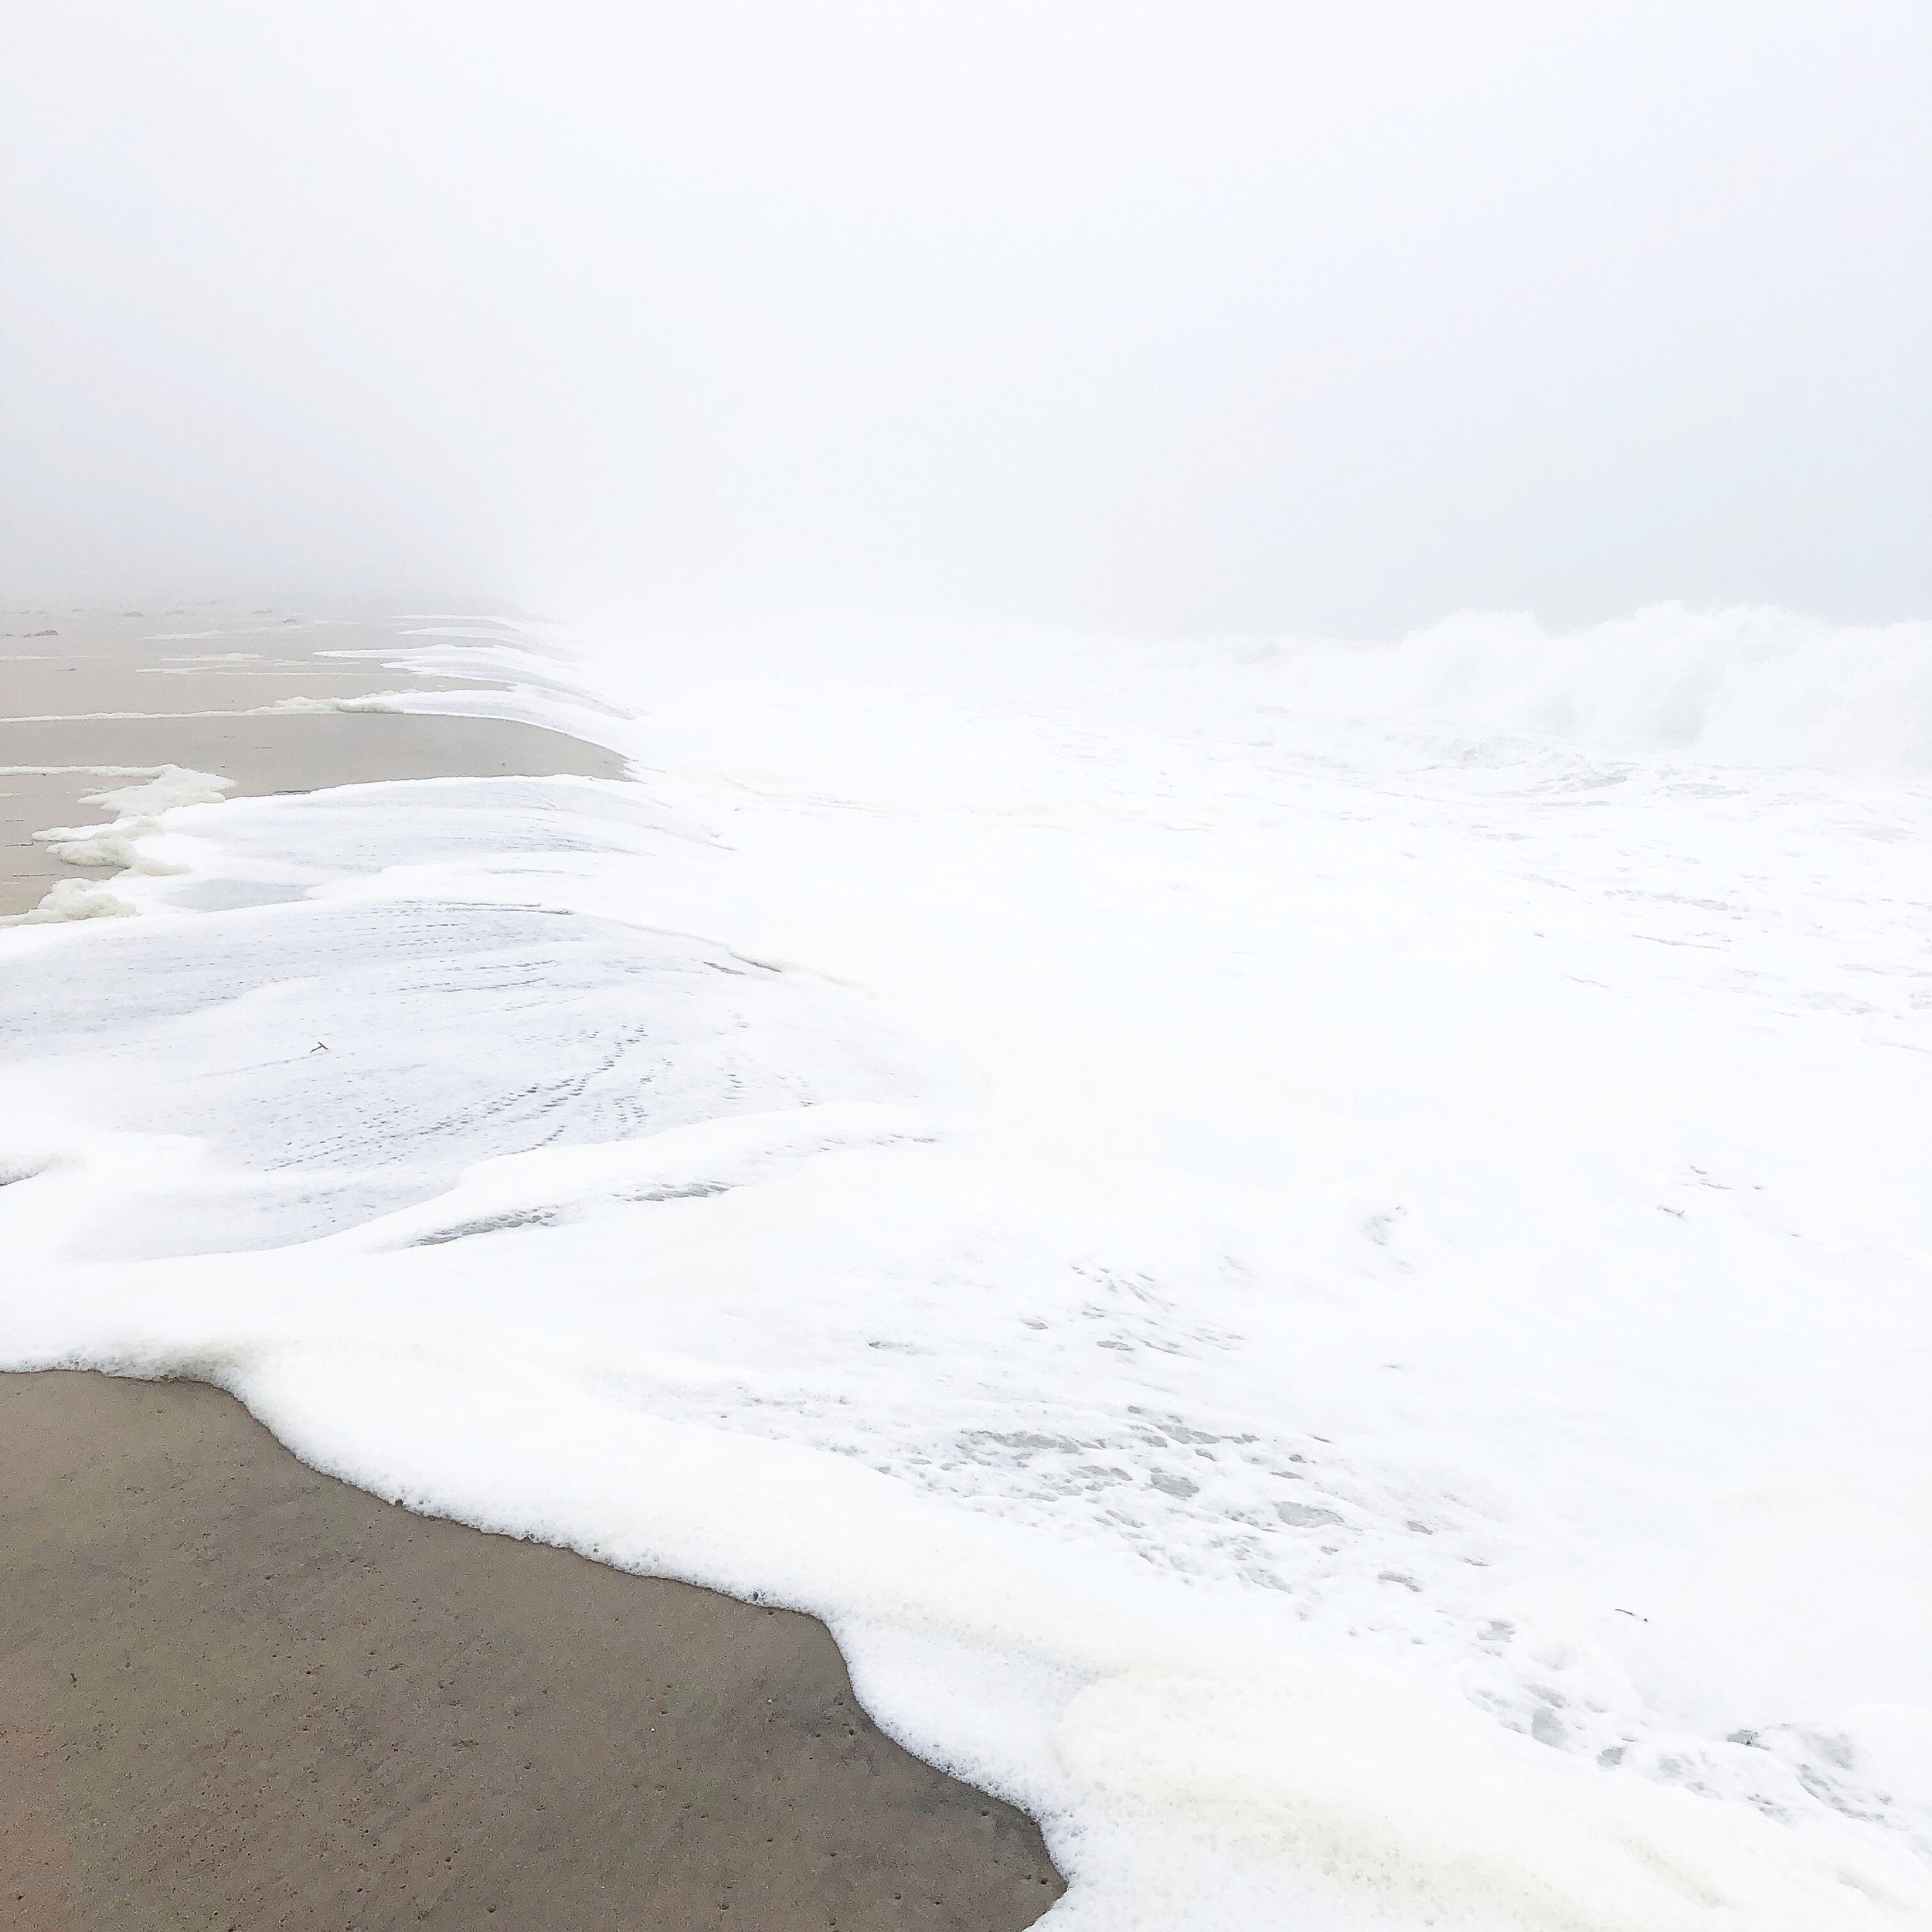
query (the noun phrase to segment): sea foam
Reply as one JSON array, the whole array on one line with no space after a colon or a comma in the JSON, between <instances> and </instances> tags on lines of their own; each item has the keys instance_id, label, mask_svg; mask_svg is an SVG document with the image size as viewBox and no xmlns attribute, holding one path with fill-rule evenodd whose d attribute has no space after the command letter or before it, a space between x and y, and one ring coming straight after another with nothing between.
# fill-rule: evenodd
<instances>
[{"instance_id":1,"label":"sea foam","mask_svg":"<svg viewBox=\"0 0 1932 1932\"><path fill-rule=\"evenodd\" d=\"M1879 715L1802 746L1777 705L1726 696L1664 745L1648 659L1623 709L1522 699L1541 644L1508 624L1487 644L1390 647L1384 702L1351 655L1345 692L1304 653L848 630L699 645L436 628L437 668L518 678L491 706L601 739L636 760L631 781L451 780L175 808L141 840L154 868L114 883L141 917L5 934L2 1357L200 1376L233 1389L308 1460L410 1505L826 1616L880 1720L918 1750L1032 1808L1073 1884L1053 1916L1064 1927L1855 1927L1926 1923L1932 1824L1932 1570L1920 1382L1927 1316L1923 849L1932 802ZM1440 696L1441 652L1473 651L1497 688Z\"/></svg>"}]
</instances>

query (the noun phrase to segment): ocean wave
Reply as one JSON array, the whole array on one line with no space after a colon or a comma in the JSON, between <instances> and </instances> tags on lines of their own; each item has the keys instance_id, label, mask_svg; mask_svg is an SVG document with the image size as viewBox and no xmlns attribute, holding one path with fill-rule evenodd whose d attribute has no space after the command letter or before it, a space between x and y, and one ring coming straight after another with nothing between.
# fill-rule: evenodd
<instances>
[{"instance_id":1,"label":"ocean wave","mask_svg":"<svg viewBox=\"0 0 1932 1932\"><path fill-rule=\"evenodd\" d=\"M1849 627L1757 605L1702 611L1665 602L1611 621L1567 630L1550 630L1530 615L1465 612L1385 645L1288 639L1250 649L1301 707L1330 716L1415 721L1463 732L1543 736L1607 751L1679 753L1723 762L1914 773L1932 770L1932 621Z\"/></svg>"}]
</instances>

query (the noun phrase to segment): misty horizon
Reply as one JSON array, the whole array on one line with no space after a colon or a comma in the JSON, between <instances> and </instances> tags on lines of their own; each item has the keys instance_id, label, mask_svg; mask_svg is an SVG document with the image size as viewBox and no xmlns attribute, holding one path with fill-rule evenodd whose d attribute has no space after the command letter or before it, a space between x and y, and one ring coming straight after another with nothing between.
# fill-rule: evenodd
<instances>
[{"instance_id":1,"label":"misty horizon","mask_svg":"<svg viewBox=\"0 0 1932 1932\"><path fill-rule=\"evenodd\" d=\"M6 27L2 584L9 598L280 594L511 604L560 616L658 623L824 609L1122 631L1396 633L1469 608L1526 610L1560 628L1664 602L1774 604L1846 623L1889 622L1932 611L1932 278L1927 268L1932 19L1906 5L1591 9L1241 6L900 10L842 3L803 9L519 9L15 8Z\"/></svg>"}]
</instances>

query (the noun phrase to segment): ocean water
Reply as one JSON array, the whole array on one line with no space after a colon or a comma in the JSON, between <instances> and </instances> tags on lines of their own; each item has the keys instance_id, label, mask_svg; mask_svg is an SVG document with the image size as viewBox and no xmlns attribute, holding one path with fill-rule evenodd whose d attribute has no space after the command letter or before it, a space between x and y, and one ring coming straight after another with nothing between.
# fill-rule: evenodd
<instances>
[{"instance_id":1,"label":"ocean water","mask_svg":"<svg viewBox=\"0 0 1932 1932\"><path fill-rule=\"evenodd\" d=\"M1660 611L1571 636L1473 617L1389 646L1150 643L838 624L730 639L624 638L447 619L415 627L423 668L511 677L513 690L396 699L557 724L631 757L629 781L447 781L229 802L128 801L134 872L95 888L138 913L0 934L0 1361L196 1374L230 1388L308 1461L414 1506L816 1612L832 1623L868 1706L915 1750L1033 1809L1073 1884L1048 1920L1061 1932L1202 1927L1846 1928L1932 1925L1932 626L1838 632L1776 613Z\"/></svg>"}]
</instances>

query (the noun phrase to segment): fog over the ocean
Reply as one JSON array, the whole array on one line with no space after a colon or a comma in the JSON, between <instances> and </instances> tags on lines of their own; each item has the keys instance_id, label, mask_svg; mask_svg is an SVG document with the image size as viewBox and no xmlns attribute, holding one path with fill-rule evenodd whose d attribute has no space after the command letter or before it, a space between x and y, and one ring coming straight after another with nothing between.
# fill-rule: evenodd
<instances>
[{"instance_id":1,"label":"fog over the ocean","mask_svg":"<svg viewBox=\"0 0 1932 1932\"><path fill-rule=\"evenodd\" d=\"M1932 608L1932 12L1919 0L1719 0L1587 5L1066 0L1066 4L268 4L9 0L0 28L0 581L8 595L267 590L505 599L563 615L654 617L791 607L901 610L1141 631L1287 628L1384 634L1471 605L1585 622L1662 598L1774 602L1840 621L1888 621Z\"/></svg>"}]
</instances>

